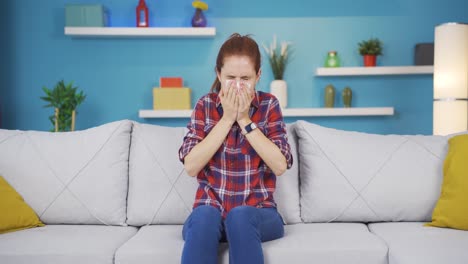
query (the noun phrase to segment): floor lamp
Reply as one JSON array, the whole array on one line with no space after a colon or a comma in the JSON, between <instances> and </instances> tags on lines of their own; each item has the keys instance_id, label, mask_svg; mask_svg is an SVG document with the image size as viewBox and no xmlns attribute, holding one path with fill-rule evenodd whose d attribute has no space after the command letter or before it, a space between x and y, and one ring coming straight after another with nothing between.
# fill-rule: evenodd
<instances>
[{"instance_id":1,"label":"floor lamp","mask_svg":"<svg viewBox=\"0 0 468 264\"><path fill-rule=\"evenodd\" d=\"M434 91L433 114L433 131L434 135L446 135L463 131L468 130L468 24L456 23L448 23L436 26L435 31L434 64Z\"/></svg>"}]
</instances>

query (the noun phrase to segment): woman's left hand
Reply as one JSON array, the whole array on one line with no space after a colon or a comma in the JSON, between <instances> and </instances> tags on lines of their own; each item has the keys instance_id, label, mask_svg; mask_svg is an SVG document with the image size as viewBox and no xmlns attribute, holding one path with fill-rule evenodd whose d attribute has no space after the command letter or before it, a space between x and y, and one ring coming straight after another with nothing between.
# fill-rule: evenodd
<instances>
[{"instance_id":1,"label":"woman's left hand","mask_svg":"<svg viewBox=\"0 0 468 264\"><path fill-rule=\"evenodd\" d=\"M237 95L238 97L238 105L239 103L238 110L237 121L244 119L249 119L249 112L251 103L254 97L245 87L242 87Z\"/></svg>"}]
</instances>

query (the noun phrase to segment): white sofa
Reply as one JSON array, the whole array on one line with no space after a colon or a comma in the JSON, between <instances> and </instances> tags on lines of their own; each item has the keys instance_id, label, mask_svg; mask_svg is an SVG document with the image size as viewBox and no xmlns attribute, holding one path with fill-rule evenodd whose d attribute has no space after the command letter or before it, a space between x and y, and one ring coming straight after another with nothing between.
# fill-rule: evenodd
<instances>
[{"instance_id":1,"label":"white sofa","mask_svg":"<svg viewBox=\"0 0 468 264\"><path fill-rule=\"evenodd\" d=\"M187 129L150 125L124 120L77 132L57 133L26 131L0 130L0 174L17 190L47 226L0 235L0 264L36 263L40 264L71 263L121 264L180 263L183 242L181 234L183 222L190 213L197 184L195 179L187 175L178 159L177 152ZM424 222L430 221L432 212L439 195L442 179L442 168L448 137L426 136L378 135L336 130L300 121L288 125L289 138L294 157L294 166L278 179L275 198L280 212L286 222L284 238L262 244L267 264L296 263L423 264L468 264L468 232L423 226ZM220 263L228 263L228 245L224 243L220 246Z\"/></svg>"}]
</instances>

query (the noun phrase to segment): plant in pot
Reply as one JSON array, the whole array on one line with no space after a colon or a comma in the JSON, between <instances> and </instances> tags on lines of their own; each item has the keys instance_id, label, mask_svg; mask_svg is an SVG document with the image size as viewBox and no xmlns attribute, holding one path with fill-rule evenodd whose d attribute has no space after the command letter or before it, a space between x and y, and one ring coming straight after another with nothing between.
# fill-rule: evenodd
<instances>
[{"instance_id":1,"label":"plant in pot","mask_svg":"<svg viewBox=\"0 0 468 264\"><path fill-rule=\"evenodd\" d=\"M57 83L55 87L51 90L46 87L42 88L46 95L39 98L49 103L43 107L54 107L54 115L49 116L49 119L54 127L50 130L56 132L71 131L75 131L76 108L83 102L86 97L83 93L83 91L77 92L78 87L73 87L73 81L66 85L63 80L62 80Z\"/></svg>"},{"instance_id":2,"label":"plant in pot","mask_svg":"<svg viewBox=\"0 0 468 264\"><path fill-rule=\"evenodd\" d=\"M363 41L358 44L359 48L358 47L359 52L363 57L364 62L364 66L368 67L375 66L376 66L376 57L383 54L382 52L383 48L382 47L383 43L377 38L371 38L371 39Z\"/></svg>"},{"instance_id":3,"label":"plant in pot","mask_svg":"<svg viewBox=\"0 0 468 264\"><path fill-rule=\"evenodd\" d=\"M283 80L285 70L290 58L290 50L291 42L282 42L279 48L277 45L276 36L274 36L273 40L269 48L263 44L263 47L266 51L270 66L271 66L275 81L274 79L270 85L270 91L279 101L281 107L286 109L287 103L287 83Z\"/></svg>"}]
</instances>

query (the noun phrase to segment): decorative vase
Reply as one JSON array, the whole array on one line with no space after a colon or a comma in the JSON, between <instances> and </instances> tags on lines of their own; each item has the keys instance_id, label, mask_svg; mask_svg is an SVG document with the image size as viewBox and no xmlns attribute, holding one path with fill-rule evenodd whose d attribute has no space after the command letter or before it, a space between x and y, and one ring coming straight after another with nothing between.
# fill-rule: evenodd
<instances>
[{"instance_id":1,"label":"decorative vase","mask_svg":"<svg viewBox=\"0 0 468 264\"><path fill-rule=\"evenodd\" d=\"M330 84L325 87L325 107L329 107L330 108L334 107L335 93L335 89L333 85Z\"/></svg>"},{"instance_id":2,"label":"decorative vase","mask_svg":"<svg viewBox=\"0 0 468 264\"><path fill-rule=\"evenodd\" d=\"M148 8L145 2L145 0L140 0L138 5L136 9L136 19L137 27L149 27L148 16Z\"/></svg>"},{"instance_id":3,"label":"decorative vase","mask_svg":"<svg viewBox=\"0 0 468 264\"><path fill-rule=\"evenodd\" d=\"M287 83L283 80L275 80L271 82L270 87L270 93L275 96L278 100L281 108L286 108L287 106Z\"/></svg>"},{"instance_id":4,"label":"decorative vase","mask_svg":"<svg viewBox=\"0 0 468 264\"><path fill-rule=\"evenodd\" d=\"M340 67L340 60L338 56L336 51L329 51L325 62L325 67Z\"/></svg>"},{"instance_id":5,"label":"decorative vase","mask_svg":"<svg viewBox=\"0 0 468 264\"><path fill-rule=\"evenodd\" d=\"M207 23L207 21L204 15L202 10L200 8L196 8L195 13L193 17L191 23L193 28L194 27L206 27Z\"/></svg>"},{"instance_id":6,"label":"decorative vase","mask_svg":"<svg viewBox=\"0 0 468 264\"><path fill-rule=\"evenodd\" d=\"M376 66L376 57L378 56L374 55L363 55L364 65L366 67L372 67Z\"/></svg>"},{"instance_id":7,"label":"decorative vase","mask_svg":"<svg viewBox=\"0 0 468 264\"><path fill-rule=\"evenodd\" d=\"M349 87L345 87L343 91L342 92L342 102L343 100L344 107L351 107L352 95L352 91Z\"/></svg>"}]
</instances>

